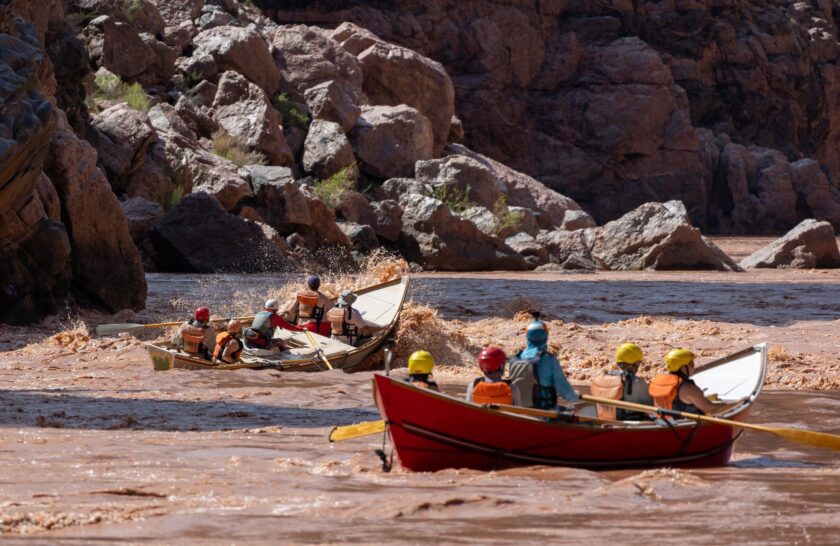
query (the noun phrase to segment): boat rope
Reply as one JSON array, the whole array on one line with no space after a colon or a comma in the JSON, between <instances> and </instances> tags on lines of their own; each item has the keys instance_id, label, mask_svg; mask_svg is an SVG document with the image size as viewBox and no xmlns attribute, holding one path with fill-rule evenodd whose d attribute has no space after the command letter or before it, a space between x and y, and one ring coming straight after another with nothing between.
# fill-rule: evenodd
<instances>
[{"instance_id":1,"label":"boat rope","mask_svg":"<svg viewBox=\"0 0 840 546\"><path fill-rule=\"evenodd\" d=\"M388 432L388 426L390 423L386 421L386 426L383 431L382 448L374 450L374 452L380 459L382 463L382 471L386 473L391 471L393 464L393 454L394 450L392 445L390 453L386 455Z\"/></svg>"}]
</instances>

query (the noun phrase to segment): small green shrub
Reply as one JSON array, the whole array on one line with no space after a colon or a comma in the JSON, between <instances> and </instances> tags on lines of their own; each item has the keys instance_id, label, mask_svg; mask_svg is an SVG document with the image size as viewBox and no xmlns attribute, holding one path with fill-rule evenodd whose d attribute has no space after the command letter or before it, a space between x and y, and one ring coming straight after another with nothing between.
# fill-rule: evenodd
<instances>
[{"instance_id":1,"label":"small green shrub","mask_svg":"<svg viewBox=\"0 0 840 546\"><path fill-rule=\"evenodd\" d=\"M178 204L183 197L185 193L184 189L180 187L173 187L161 191L157 196L156 200L167 213Z\"/></svg>"},{"instance_id":2,"label":"small green shrub","mask_svg":"<svg viewBox=\"0 0 840 546\"><path fill-rule=\"evenodd\" d=\"M150 109L150 102L148 97L142 87L139 83L127 84L120 77L113 74L100 74L94 80L95 84L99 91L87 99L94 103L99 100L112 100L124 102L131 108L141 111L146 112Z\"/></svg>"},{"instance_id":3,"label":"small green shrub","mask_svg":"<svg viewBox=\"0 0 840 546\"><path fill-rule=\"evenodd\" d=\"M501 194L495 203L492 211L498 222L497 232L513 229L519 226L524 215L518 211L511 211L508 206L507 199L505 194Z\"/></svg>"},{"instance_id":4,"label":"small green shrub","mask_svg":"<svg viewBox=\"0 0 840 546\"><path fill-rule=\"evenodd\" d=\"M433 197L439 200L452 211L456 213L460 213L472 207L477 206L475 202L469 199L470 188L469 184L464 191L454 186L441 185L434 188L433 193Z\"/></svg>"},{"instance_id":5,"label":"small green shrub","mask_svg":"<svg viewBox=\"0 0 840 546\"><path fill-rule=\"evenodd\" d=\"M125 86L122 99L129 107L139 111L148 112L150 108L150 102L142 87L139 83L135 83Z\"/></svg>"},{"instance_id":6,"label":"small green shrub","mask_svg":"<svg viewBox=\"0 0 840 546\"><path fill-rule=\"evenodd\" d=\"M108 73L104 73L96 76L94 81L96 86L104 97L110 99L115 99L121 94L122 89L125 85L119 77L113 74Z\"/></svg>"},{"instance_id":7,"label":"small green shrub","mask_svg":"<svg viewBox=\"0 0 840 546\"><path fill-rule=\"evenodd\" d=\"M214 154L230 161L238 166L255 165L266 165L268 162L267 158L263 153L256 151L248 150L246 146L237 139L228 134L224 130L219 130L212 134L213 148Z\"/></svg>"},{"instance_id":8,"label":"small green shrub","mask_svg":"<svg viewBox=\"0 0 840 546\"><path fill-rule=\"evenodd\" d=\"M160 191L154 200L167 212L168 212L178 204L185 194L190 192L194 182L191 174L188 168L184 165L174 167L166 163L164 167L167 178L169 178L171 185Z\"/></svg>"},{"instance_id":9,"label":"small green shrub","mask_svg":"<svg viewBox=\"0 0 840 546\"><path fill-rule=\"evenodd\" d=\"M307 132L311 121L308 116L300 112L294 105L291 99L285 93L281 93L274 97L273 103L275 107L282 115L284 124L286 124L297 127Z\"/></svg>"},{"instance_id":10,"label":"small green shrub","mask_svg":"<svg viewBox=\"0 0 840 546\"><path fill-rule=\"evenodd\" d=\"M345 167L325 180L319 180L313 186L313 190L318 198L330 207L335 208L339 203L344 193L352 189L354 185L354 181L349 175L349 170Z\"/></svg>"},{"instance_id":11,"label":"small green shrub","mask_svg":"<svg viewBox=\"0 0 840 546\"><path fill-rule=\"evenodd\" d=\"M129 22L134 22L137 16L140 12L143 6L138 0L124 0L122 5L123 11L125 16Z\"/></svg>"}]
</instances>

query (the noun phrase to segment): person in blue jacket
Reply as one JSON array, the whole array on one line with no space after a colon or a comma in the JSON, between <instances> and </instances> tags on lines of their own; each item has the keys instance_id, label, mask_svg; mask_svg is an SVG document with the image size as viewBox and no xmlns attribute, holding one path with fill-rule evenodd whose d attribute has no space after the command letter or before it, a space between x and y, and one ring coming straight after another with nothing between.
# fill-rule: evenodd
<instances>
[{"instance_id":1,"label":"person in blue jacket","mask_svg":"<svg viewBox=\"0 0 840 546\"><path fill-rule=\"evenodd\" d=\"M542 319L536 318L529 325L526 332L526 339L527 347L517 355L516 360L511 366L511 374L514 384L520 388L520 398L523 404L542 409L553 409L557 407L557 400L558 396L569 403L576 403L580 399L578 394L569 383L558 360L547 351L548 331Z\"/></svg>"}]
</instances>

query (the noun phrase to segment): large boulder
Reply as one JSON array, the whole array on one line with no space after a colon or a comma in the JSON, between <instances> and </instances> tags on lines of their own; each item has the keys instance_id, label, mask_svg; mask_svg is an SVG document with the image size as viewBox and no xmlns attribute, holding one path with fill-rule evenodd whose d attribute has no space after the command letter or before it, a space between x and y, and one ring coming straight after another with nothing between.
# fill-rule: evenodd
<instances>
[{"instance_id":1,"label":"large boulder","mask_svg":"<svg viewBox=\"0 0 840 546\"><path fill-rule=\"evenodd\" d=\"M550 232L541 232L535 241L547 250L548 256L548 261L563 270L581 270L610 269L607 265L594 256L591 249L593 230L578 230L574 231L559 230Z\"/></svg>"},{"instance_id":2,"label":"large boulder","mask_svg":"<svg viewBox=\"0 0 840 546\"><path fill-rule=\"evenodd\" d=\"M356 123L361 112L358 106L354 103L352 98L345 92L341 85L334 80L329 80L304 90L304 98L313 119L331 121L337 123L346 134Z\"/></svg>"},{"instance_id":3,"label":"large boulder","mask_svg":"<svg viewBox=\"0 0 840 546\"><path fill-rule=\"evenodd\" d=\"M409 194L401 202L403 209L403 236L401 240L404 255L410 260L434 269L452 271L483 270L524 270L528 268L523 258L500 240L482 233L474 224L455 215L439 200L417 194Z\"/></svg>"},{"instance_id":4,"label":"large boulder","mask_svg":"<svg viewBox=\"0 0 840 546\"><path fill-rule=\"evenodd\" d=\"M251 26L246 28L231 26L223 26L203 31L193 38L194 50L192 56L211 55L221 70L230 70L238 72L257 85L270 95L277 91L281 76L269 52L268 45L255 28Z\"/></svg>"},{"instance_id":5,"label":"large boulder","mask_svg":"<svg viewBox=\"0 0 840 546\"><path fill-rule=\"evenodd\" d=\"M538 242L533 236L523 232L520 232L505 239L505 243L512 249L524 258L530 269L533 269L549 262L549 253L545 246Z\"/></svg>"},{"instance_id":6,"label":"large boulder","mask_svg":"<svg viewBox=\"0 0 840 546\"><path fill-rule=\"evenodd\" d=\"M577 202L549 188L542 183L527 175L514 170L499 162L477 153L462 145L453 144L446 148L447 154L469 158L486 169L487 174L481 175L487 179L496 179L503 187L508 205L527 208L539 213L538 220L540 227L547 230L561 229L572 230L596 226L593 218L583 211Z\"/></svg>"},{"instance_id":7,"label":"large boulder","mask_svg":"<svg viewBox=\"0 0 840 546\"><path fill-rule=\"evenodd\" d=\"M274 60L282 75L281 89L295 100L304 100L306 90L328 81L335 81L342 91L356 104L360 104L363 77L361 69L356 58L340 47L319 28L303 25L278 26L271 39L271 50Z\"/></svg>"},{"instance_id":8,"label":"large boulder","mask_svg":"<svg viewBox=\"0 0 840 546\"><path fill-rule=\"evenodd\" d=\"M50 151L45 171L55 186L61 201L62 217L67 229L73 251L71 256L74 292L80 302L100 306L112 311L129 308L140 309L145 305L146 283L139 254L131 238L125 215L105 176L97 168L97 154L93 147L77 137L69 126L63 113L59 112L57 128L50 141Z\"/></svg>"},{"instance_id":9,"label":"large boulder","mask_svg":"<svg viewBox=\"0 0 840 546\"><path fill-rule=\"evenodd\" d=\"M295 161L284 136L280 115L272 106L266 93L237 72L229 71L222 75L213 104L215 119L225 132L249 148L264 153L273 165L290 165Z\"/></svg>"},{"instance_id":10,"label":"large boulder","mask_svg":"<svg viewBox=\"0 0 840 546\"><path fill-rule=\"evenodd\" d=\"M785 235L747 257L740 262L741 268L835 268L840 267L840 255L833 227L829 222L810 219L803 221Z\"/></svg>"},{"instance_id":11,"label":"large boulder","mask_svg":"<svg viewBox=\"0 0 840 546\"><path fill-rule=\"evenodd\" d=\"M84 31L88 52L93 62L113 73L124 78L136 78L154 66L157 61L156 52L146 43L133 26L127 23L120 22L114 18L104 15L93 20Z\"/></svg>"},{"instance_id":12,"label":"large boulder","mask_svg":"<svg viewBox=\"0 0 840 546\"><path fill-rule=\"evenodd\" d=\"M338 222L337 224L341 230L348 238L351 242L353 249L359 252L367 253L379 246L379 243L375 231L371 226L349 222Z\"/></svg>"},{"instance_id":13,"label":"large boulder","mask_svg":"<svg viewBox=\"0 0 840 546\"><path fill-rule=\"evenodd\" d=\"M404 106L383 106L363 107L361 115L355 127L348 135L359 163L360 169L377 178L406 177L413 177L416 161L431 159L433 152L433 137L431 125L428 119L415 109Z\"/></svg>"},{"instance_id":14,"label":"large boulder","mask_svg":"<svg viewBox=\"0 0 840 546\"><path fill-rule=\"evenodd\" d=\"M163 208L160 204L149 201L141 197L134 197L121 202L121 205L125 214L128 225L130 235L136 243L146 238L152 230L165 216L165 212Z\"/></svg>"},{"instance_id":15,"label":"large boulder","mask_svg":"<svg viewBox=\"0 0 840 546\"><path fill-rule=\"evenodd\" d=\"M348 139L337 123L321 120L315 120L310 126L304 144L303 165L305 170L321 180L326 179L342 170L346 170L349 177L354 180L358 177L358 170L352 148Z\"/></svg>"},{"instance_id":16,"label":"large boulder","mask_svg":"<svg viewBox=\"0 0 840 546\"><path fill-rule=\"evenodd\" d=\"M168 27L176 27L186 22L190 22L198 17L205 2L205 0L148 0L155 5L159 13L165 21Z\"/></svg>"},{"instance_id":17,"label":"large boulder","mask_svg":"<svg viewBox=\"0 0 840 546\"><path fill-rule=\"evenodd\" d=\"M613 270L678 269L714 269L724 271L741 271L740 267L709 240L703 237L699 229L692 226L683 203L677 201L664 203L648 203L599 228L589 230L591 253Z\"/></svg>"},{"instance_id":18,"label":"large boulder","mask_svg":"<svg viewBox=\"0 0 840 546\"><path fill-rule=\"evenodd\" d=\"M148 115L120 103L104 110L93 117L91 125L96 132L95 144L99 160L103 166L114 190L119 193L128 192L128 177L144 165L149 146L157 141L157 135L149 120Z\"/></svg>"},{"instance_id":19,"label":"large boulder","mask_svg":"<svg viewBox=\"0 0 840 546\"><path fill-rule=\"evenodd\" d=\"M376 42L358 55L359 62L363 71L363 89L372 104L388 105L393 106L404 104L415 108L430 120L434 137L434 153L439 154L447 143L449 135L451 120L454 113L454 90L452 82L442 65L407 48L384 42Z\"/></svg>"},{"instance_id":20,"label":"large boulder","mask_svg":"<svg viewBox=\"0 0 840 546\"><path fill-rule=\"evenodd\" d=\"M195 193L185 197L166 216L153 231L151 236L155 249L159 267L166 271L207 273L218 272L252 272L290 270L292 265L256 222L252 222L226 212L216 199L204 193Z\"/></svg>"},{"instance_id":21,"label":"large boulder","mask_svg":"<svg viewBox=\"0 0 840 546\"><path fill-rule=\"evenodd\" d=\"M434 159L423 161L418 161L415 167L415 176L417 180L436 188L441 192L464 197L470 201L488 209L494 209L503 193L507 191L503 181L488 167L476 160L465 155L453 154L440 159Z\"/></svg>"},{"instance_id":22,"label":"large boulder","mask_svg":"<svg viewBox=\"0 0 840 546\"><path fill-rule=\"evenodd\" d=\"M373 203L373 207L375 216L375 222L373 226L377 236L381 240L392 243L397 242L401 233L403 225L402 221L403 209L397 201L387 199Z\"/></svg>"},{"instance_id":23,"label":"large boulder","mask_svg":"<svg viewBox=\"0 0 840 546\"><path fill-rule=\"evenodd\" d=\"M119 21L133 26L143 32L154 34L161 33L167 24L152 0L134 0L124 1L104 0L73 0L75 9L84 12L110 16Z\"/></svg>"}]
</instances>

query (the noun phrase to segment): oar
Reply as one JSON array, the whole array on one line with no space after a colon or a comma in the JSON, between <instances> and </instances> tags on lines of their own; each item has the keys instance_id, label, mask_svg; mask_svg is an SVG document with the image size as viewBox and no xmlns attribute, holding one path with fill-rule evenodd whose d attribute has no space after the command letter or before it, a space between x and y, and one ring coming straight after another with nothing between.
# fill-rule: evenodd
<instances>
[{"instance_id":1,"label":"oar","mask_svg":"<svg viewBox=\"0 0 840 546\"><path fill-rule=\"evenodd\" d=\"M175 326L179 326L183 321L178 322L168 322L149 324L126 323L106 324L97 326L96 331L98 335L103 336L113 335L123 333L136 333L144 329L168 327ZM236 320L251 320L255 317L251 316L249 317L237 317ZM219 322L231 319L215 318L209 322Z\"/></svg>"},{"instance_id":2,"label":"oar","mask_svg":"<svg viewBox=\"0 0 840 546\"><path fill-rule=\"evenodd\" d=\"M800 429L781 427L772 427L741 422L709 416L664 409L646 405L629 402L613 400L589 395L580 395L583 400L599 404L608 405L620 408L676 417L717 424L772 434L784 439L816 447L840 451L840 436L832 434Z\"/></svg>"},{"instance_id":3,"label":"oar","mask_svg":"<svg viewBox=\"0 0 840 546\"><path fill-rule=\"evenodd\" d=\"M370 421L351 425L334 427L329 434L329 441L332 442L342 441L379 433L385 429L385 422L381 420L377 421ZM483 408L505 413L518 414L551 419L555 419L560 415L557 411L543 410L531 408L506 405L488 404L482 406ZM609 421L581 416L577 416L577 420L591 422L611 423L614 421Z\"/></svg>"},{"instance_id":4,"label":"oar","mask_svg":"<svg viewBox=\"0 0 840 546\"><path fill-rule=\"evenodd\" d=\"M304 330L304 332L311 345L316 351L321 360L325 363L329 370L333 370L334 368L326 357L309 330Z\"/></svg>"}]
</instances>

